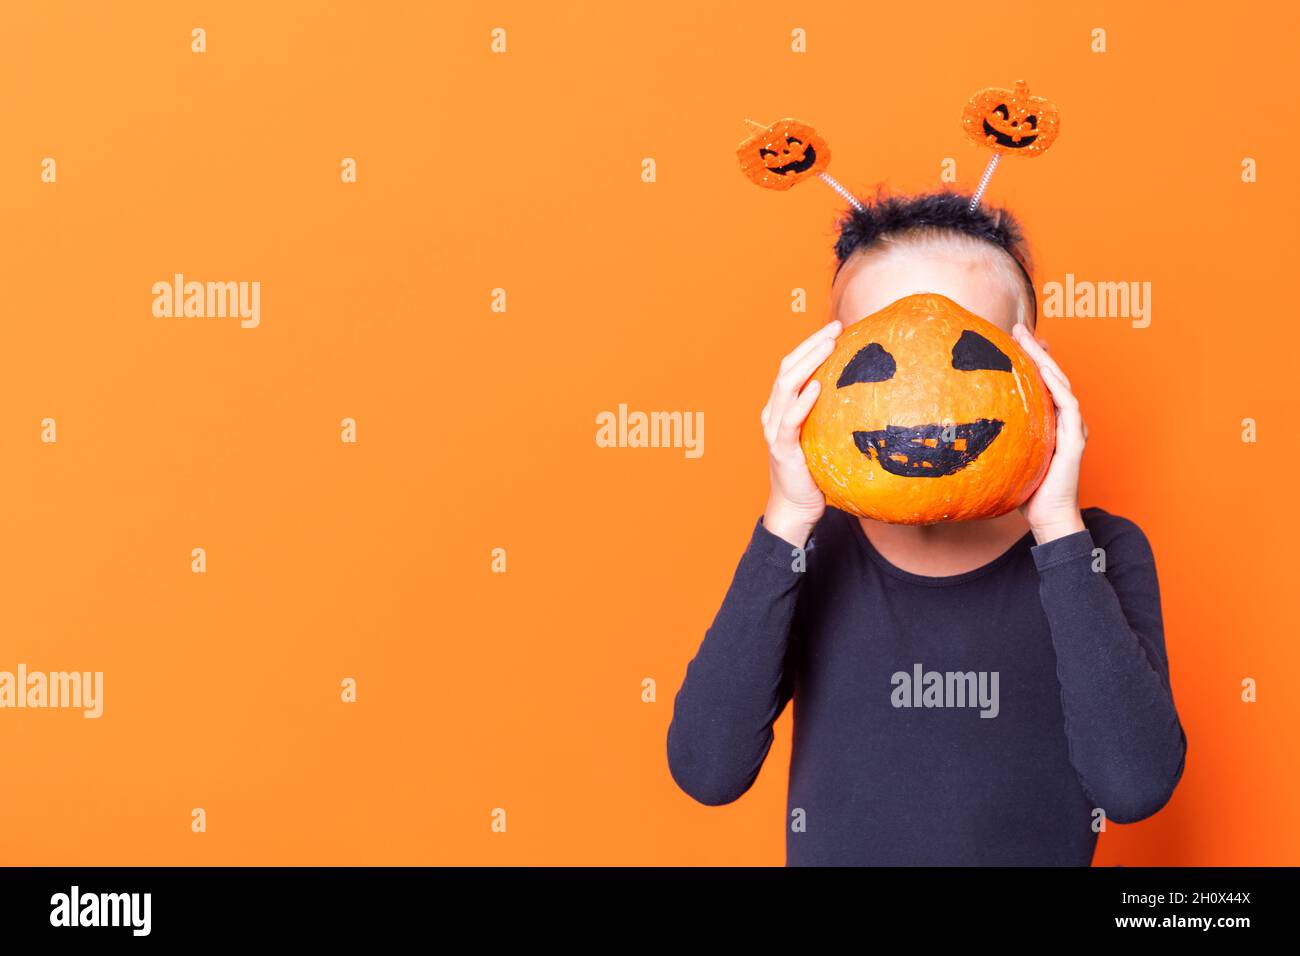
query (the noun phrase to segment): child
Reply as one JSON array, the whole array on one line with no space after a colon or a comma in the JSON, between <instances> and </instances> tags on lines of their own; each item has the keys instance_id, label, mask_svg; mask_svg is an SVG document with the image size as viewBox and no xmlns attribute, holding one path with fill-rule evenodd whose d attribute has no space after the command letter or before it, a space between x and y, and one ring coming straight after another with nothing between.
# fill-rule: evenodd
<instances>
[{"instance_id":1,"label":"child","mask_svg":"<svg viewBox=\"0 0 1300 956\"><path fill-rule=\"evenodd\" d=\"M667 740L670 771L682 790L708 806L734 802L752 785L772 742L772 724L793 698L794 724L788 795L787 865L1089 865L1101 823L1141 821L1165 805L1182 774L1186 742L1170 690L1156 571L1150 546L1137 524L1097 508L1078 508L1079 467L1087 433L1068 380L1034 335L1035 297L1019 227L1006 211L969 208L969 197L942 193L917 197L880 197L842 220L831 300L834 320L786 355L761 418L770 453L770 496L722 604L677 694ZM829 508L810 475L799 445L799 430L817 397L816 383L805 385L845 326L915 292L938 292L1010 333L1037 365L1055 401L1058 419L1055 454L1044 481L1023 507L999 518L924 526L888 525ZM931 674L965 693L921 702L922 676Z\"/></svg>"}]
</instances>

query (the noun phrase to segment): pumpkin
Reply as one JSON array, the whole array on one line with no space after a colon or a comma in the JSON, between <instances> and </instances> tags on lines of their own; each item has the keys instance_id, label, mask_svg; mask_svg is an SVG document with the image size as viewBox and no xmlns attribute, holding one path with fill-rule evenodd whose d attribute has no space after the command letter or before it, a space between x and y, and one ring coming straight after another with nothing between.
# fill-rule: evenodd
<instances>
[{"instance_id":1,"label":"pumpkin","mask_svg":"<svg viewBox=\"0 0 1300 956\"><path fill-rule=\"evenodd\" d=\"M963 128L975 143L988 147L999 153L1009 153L1029 157L1041 155L1053 144L1059 132L1059 112L1056 106L1045 98L1031 95L1024 80L1016 82L1014 90L994 88L981 90L970 99L963 111Z\"/></svg>"},{"instance_id":2,"label":"pumpkin","mask_svg":"<svg viewBox=\"0 0 1300 956\"><path fill-rule=\"evenodd\" d=\"M1023 504L1042 481L1055 448L1055 413L1051 397L1033 362L1007 333L940 294L922 293L903 298L849 326L840 336L833 352L814 374L822 389L801 430L801 446L809 468L829 504L854 515L899 524L919 524L997 517Z\"/></svg>"},{"instance_id":3,"label":"pumpkin","mask_svg":"<svg viewBox=\"0 0 1300 956\"><path fill-rule=\"evenodd\" d=\"M787 118L763 128L742 142L736 150L743 173L757 185L777 190L785 190L820 173L829 164L830 152L827 142L813 127L799 120Z\"/></svg>"}]
</instances>

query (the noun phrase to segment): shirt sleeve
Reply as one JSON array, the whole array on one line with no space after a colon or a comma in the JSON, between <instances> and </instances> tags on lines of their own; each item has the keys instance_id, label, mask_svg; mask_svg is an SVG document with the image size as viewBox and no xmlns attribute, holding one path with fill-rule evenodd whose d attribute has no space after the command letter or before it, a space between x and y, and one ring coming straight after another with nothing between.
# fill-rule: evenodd
<instances>
[{"instance_id":1,"label":"shirt sleeve","mask_svg":"<svg viewBox=\"0 0 1300 956\"><path fill-rule=\"evenodd\" d=\"M802 551L765 528L760 519L742 556L722 604L688 669L675 700L673 718L666 737L670 773L683 791L706 806L732 803L747 791L756 778L773 740L772 726L792 696L792 675L786 659L791 645L792 622L806 555L816 547L812 539Z\"/></svg>"},{"instance_id":2,"label":"shirt sleeve","mask_svg":"<svg viewBox=\"0 0 1300 956\"><path fill-rule=\"evenodd\" d=\"M1091 530L1083 530L1036 546L1031 550L1039 575L1039 591L1056 653L1069 757L1089 798L1114 822L1131 823L1154 814L1169 800L1183 772L1187 741L1172 698L1154 556L1145 535L1130 521L1114 518L1121 524L1103 549L1098 549Z\"/></svg>"}]
</instances>

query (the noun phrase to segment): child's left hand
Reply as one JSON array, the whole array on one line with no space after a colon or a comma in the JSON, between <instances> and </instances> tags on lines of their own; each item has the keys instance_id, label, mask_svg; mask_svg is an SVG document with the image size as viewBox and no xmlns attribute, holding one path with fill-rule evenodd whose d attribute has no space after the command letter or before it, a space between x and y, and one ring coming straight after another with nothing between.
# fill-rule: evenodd
<instances>
[{"instance_id":1,"label":"child's left hand","mask_svg":"<svg viewBox=\"0 0 1300 956\"><path fill-rule=\"evenodd\" d=\"M1040 373L1054 400L1056 411L1056 446L1048 471L1041 484L1021 508L1038 545L1085 529L1078 503L1078 490L1081 461L1087 438L1087 428L1082 418L1077 398L1073 395L1068 379L1047 352L1046 343L1039 343L1023 324L1017 323L1012 330L1013 338L1037 365Z\"/></svg>"}]
</instances>

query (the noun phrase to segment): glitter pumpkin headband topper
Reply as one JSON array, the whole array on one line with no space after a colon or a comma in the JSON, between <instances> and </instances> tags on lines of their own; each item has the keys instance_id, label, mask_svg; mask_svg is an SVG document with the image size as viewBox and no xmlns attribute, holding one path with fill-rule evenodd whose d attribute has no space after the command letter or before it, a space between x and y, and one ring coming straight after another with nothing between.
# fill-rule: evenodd
<instances>
[{"instance_id":1,"label":"glitter pumpkin headband topper","mask_svg":"<svg viewBox=\"0 0 1300 956\"><path fill-rule=\"evenodd\" d=\"M994 152L980 179L971 201L970 210L976 210L1004 152L1033 159L1045 152L1055 140L1059 131L1059 112L1054 104L1042 97L1030 96L1027 84L1022 80L1011 90L990 88L979 91L967 102L962 115L962 125L968 137L978 145L987 147ZM824 137L808 124L791 117L766 126L752 120L744 120L757 130L737 147L737 156L743 172L755 185L783 192L810 178L819 178L860 212L864 207L849 190L826 172L831 150Z\"/></svg>"},{"instance_id":2,"label":"glitter pumpkin headband topper","mask_svg":"<svg viewBox=\"0 0 1300 956\"><path fill-rule=\"evenodd\" d=\"M830 149L825 139L813 127L796 119L788 118L766 126L749 119L745 121L758 130L738 146L737 153L742 171L751 181L764 188L785 191L809 178L818 177L858 210L864 208L847 188L824 171L830 160Z\"/></svg>"},{"instance_id":3,"label":"glitter pumpkin headband topper","mask_svg":"<svg viewBox=\"0 0 1300 956\"><path fill-rule=\"evenodd\" d=\"M1044 97L1032 96L1025 81L1019 80L1013 90L989 88L976 93L964 107L962 125L968 137L978 145L988 146L993 153L972 197L970 210L976 209L1004 153L1031 158L1041 155L1054 143L1059 131L1059 112L1056 106Z\"/></svg>"}]
</instances>

